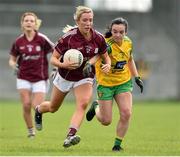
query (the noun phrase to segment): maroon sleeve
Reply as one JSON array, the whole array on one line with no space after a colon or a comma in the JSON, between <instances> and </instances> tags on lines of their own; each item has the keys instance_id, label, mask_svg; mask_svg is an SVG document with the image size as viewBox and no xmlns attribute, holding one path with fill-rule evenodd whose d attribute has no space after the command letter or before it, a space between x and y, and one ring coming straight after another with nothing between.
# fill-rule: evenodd
<instances>
[{"instance_id":1,"label":"maroon sleeve","mask_svg":"<svg viewBox=\"0 0 180 157\"><path fill-rule=\"evenodd\" d=\"M100 51L100 54L104 54L107 50L107 45L105 40L103 36L100 36L101 40L101 43L99 51Z\"/></svg>"},{"instance_id":2,"label":"maroon sleeve","mask_svg":"<svg viewBox=\"0 0 180 157\"><path fill-rule=\"evenodd\" d=\"M51 41L45 40L45 43L44 48L47 54L48 53L49 53L53 51L53 47L54 45Z\"/></svg>"},{"instance_id":3,"label":"maroon sleeve","mask_svg":"<svg viewBox=\"0 0 180 157\"><path fill-rule=\"evenodd\" d=\"M19 54L19 52L16 45L16 42L14 42L12 46L10 51L10 55L17 57Z\"/></svg>"},{"instance_id":4,"label":"maroon sleeve","mask_svg":"<svg viewBox=\"0 0 180 157\"><path fill-rule=\"evenodd\" d=\"M63 55L66 51L68 48L67 40L69 39L66 38L60 38L56 44L55 46L55 50L60 54Z\"/></svg>"}]
</instances>

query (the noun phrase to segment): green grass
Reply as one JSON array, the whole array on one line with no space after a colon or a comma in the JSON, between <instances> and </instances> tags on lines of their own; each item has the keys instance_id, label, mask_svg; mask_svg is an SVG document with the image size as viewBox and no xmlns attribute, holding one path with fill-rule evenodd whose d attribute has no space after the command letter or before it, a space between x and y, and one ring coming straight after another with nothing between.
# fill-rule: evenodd
<instances>
[{"instance_id":1,"label":"green grass","mask_svg":"<svg viewBox=\"0 0 180 157\"><path fill-rule=\"evenodd\" d=\"M110 126L103 126L95 119L91 122L84 121L78 133L81 136L82 140L79 145L66 149L62 147L63 142L66 135L70 119L74 109L74 105L70 102L65 101L62 107L54 114L50 113L44 114L44 126L43 131L37 132L35 139L27 139L27 132L22 116L22 109L20 103L17 101L0 101L0 155L32 156L34 155L41 156L118 156L116 155L129 156L164 156L169 155L176 156L180 155L180 102L161 101L157 102L156 101L150 102L135 102L133 108L133 114L130 127L126 136L123 142L124 151L116 153L111 151L112 146L114 141L116 124L119 116L116 105L114 105L113 122Z\"/></svg>"}]
</instances>

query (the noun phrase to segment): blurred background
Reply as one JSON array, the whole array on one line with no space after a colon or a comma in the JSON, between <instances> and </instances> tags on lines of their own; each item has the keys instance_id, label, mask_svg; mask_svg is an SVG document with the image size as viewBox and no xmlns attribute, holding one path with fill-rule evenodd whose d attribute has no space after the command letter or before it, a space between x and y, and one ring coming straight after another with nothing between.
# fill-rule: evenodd
<instances>
[{"instance_id":1,"label":"blurred background","mask_svg":"<svg viewBox=\"0 0 180 157\"><path fill-rule=\"evenodd\" d=\"M62 33L62 29L67 24L74 25L73 14L75 11L75 7L79 5L86 5L90 7L94 10L94 26L99 32L104 33L107 26L111 21L113 19L117 17L122 17L128 20L129 26L129 30L128 35L132 40L134 44L134 56L139 73L144 81L145 87L144 93L140 94L139 90L135 85L134 94L134 99L151 99L160 100L165 99L180 100L180 52L177 50L180 50L180 0L27 0L0 0L0 99L20 99L16 89L16 78L12 70L8 67L9 52L12 44L16 37L21 33L20 26L20 20L21 16L24 12L31 11L35 12L42 21L42 25L39 32L45 33L53 42L56 42Z\"/></svg>"}]
</instances>

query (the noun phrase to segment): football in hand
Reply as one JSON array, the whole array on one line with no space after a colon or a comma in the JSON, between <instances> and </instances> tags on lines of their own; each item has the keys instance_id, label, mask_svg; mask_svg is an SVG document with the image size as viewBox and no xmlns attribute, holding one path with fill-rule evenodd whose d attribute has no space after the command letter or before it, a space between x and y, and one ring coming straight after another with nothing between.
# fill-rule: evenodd
<instances>
[{"instance_id":1,"label":"football in hand","mask_svg":"<svg viewBox=\"0 0 180 157\"><path fill-rule=\"evenodd\" d=\"M66 51L64 55L64 61L69 61L73 63L77 63L77 68L81 66L83 62L83 56L81 52L79 50L75 49L70 49Z\"/></svg>"}]
</instances>

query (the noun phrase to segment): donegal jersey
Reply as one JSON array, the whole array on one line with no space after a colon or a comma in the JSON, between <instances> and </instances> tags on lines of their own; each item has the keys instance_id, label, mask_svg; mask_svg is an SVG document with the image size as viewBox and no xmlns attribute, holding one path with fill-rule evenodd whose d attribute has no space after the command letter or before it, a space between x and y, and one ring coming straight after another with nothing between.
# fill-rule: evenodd
<instances>
[{"instance_id":1,"label":"donegal jersey","mask_svg":"<svg viewBox=\"0 0 180 157\"><path fill-rule=\"evenodd\" d=\"M128 66L128 62L129 60L132 56L132 43L130 39L126 36L123 39L122 43L123 44L119 45L111 38L113 37L107 38L106 37L106 42L108 46L108 50L109 56L111 59L111 69L109 73L107 74L104 73L101 69L102 63L103 63L102 59L100 59L96 62L95 67L96 71L96 75L97 83L100 85L107 86L109 87L123 84L130 80L131 76L130 70L129 70Z\"/></svg>"},{"instance_id":2,"label":"donegal jersey","mask_svg":"<svg viewBox=\"0 0 180 157\"><path fill-rule=\"evenodd\" d=\"M55 49L59 54L63 56L68 49L78 49L83 55L84 61L83 59L83 64L78 68L73 70L69 70L64 68L59 68L58 70L60 75L65 79L71 81L78 81L86 77L83 76L83 69L86 62L88 60L94 56L98 54L102 54L106 53L107 49L107 46L104 38L103 35L96 31L92 29L91 30L92 36L91 40L87 41L81 33L78 28L75 28L69 31L60 38L55 47ZM90 77L93 78L94 78L94 76L95 70L93 66L93 72Z\"/></svg>"}]
</instances>

